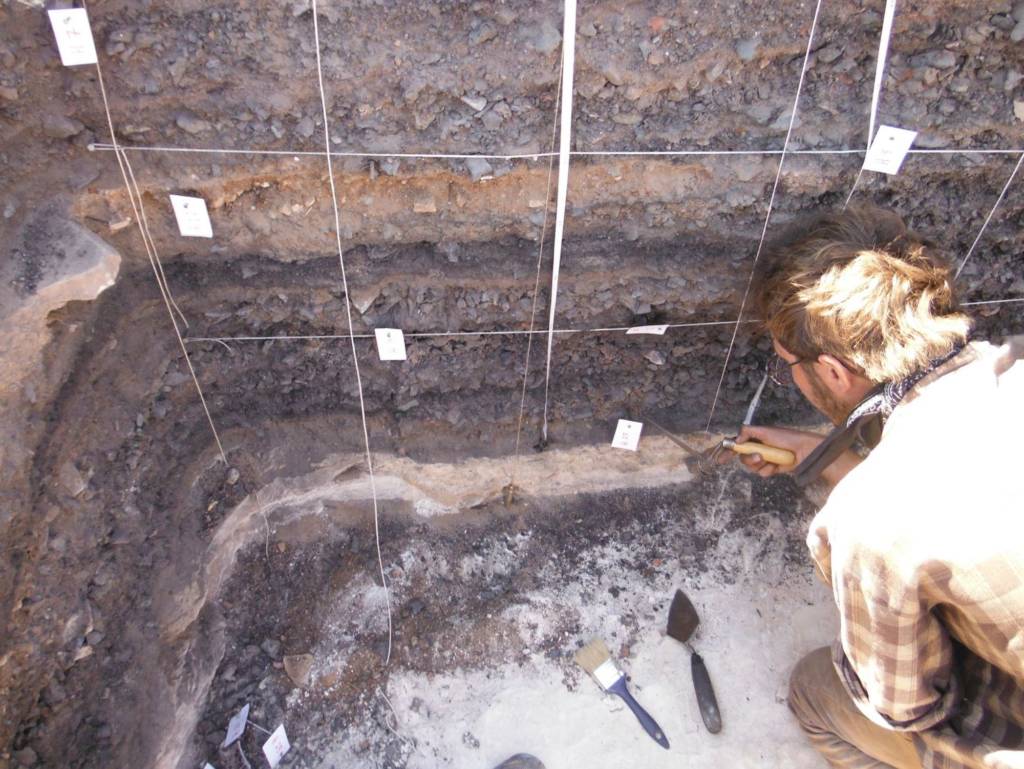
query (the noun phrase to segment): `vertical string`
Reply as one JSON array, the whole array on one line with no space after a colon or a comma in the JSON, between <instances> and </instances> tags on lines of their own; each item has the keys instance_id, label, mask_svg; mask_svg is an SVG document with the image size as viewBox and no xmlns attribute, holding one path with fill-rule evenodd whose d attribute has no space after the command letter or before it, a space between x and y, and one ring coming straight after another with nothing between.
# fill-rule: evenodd
<instances>
[{"instance_id":1,"label":"vertical string","mask_svg":"<svg viewBox=\"0 0 1024 769\"><path fill-rule=\"evenodd\" d=\"M369 439L364 397L353 326L350 297L340 232L340 211L334 179L330 147L330 135L320 49L317 0L311 0L318 81L322 112L327 169L333 208L336 242L345 299L345 305L349 336L356 381L372 501L376 550L380 575L385 597L387 616L388 638L385 665L389 664L392 648L392 623L390 595L382 559L379 520L379 507Z\"/></svg>"},{"instance_id":2,"label":"vertical string","mask_svg":"<svg viewBox=\"0 0 1024 769\"><path fill-rule=\"evenodd\" d=\"M881 89L890 41L895 10L896 0L886 0L878 52L873 86L872 99L869 116L869 123L865 157L873 142ZM863 175L864 169L863 163L843 206L843 211L847 208Z\"/></svg>"},{"instance_id":3,"label":"vertical string","mask_svg":"<svg viewBox=\"0 0 1024 769\"><path fill-rule=\"evenodd\" d=\"M959 266L954 276L954 280L958 279L966 264L973 254L984 233L997 209L1005 197L1010 186L1024 161L1024 153L1022 153L1015 166L1010 176L1004 185L995 203L983 223L983 224L966 255Z\"/></svg>"},{"instance_id":4,"label":"vertical string","mask_svg":"<svg viewBox=\"0 0 1024 769\"><path fill-rule=\"evenodd\" d=\"M564 229L564 221L570 160L576 23L576 0L564 0L563 43L559 159L559 167L553 252L552 276L549 303L549 314L542 433L542 439L546 444L548 437L548 419L551 364L559 276Z\"/></svg>"},{"instance_id":5,"label":"vertical string","mask_svg":"<svg viewBox=\"0 0 1024 769\"><path fill-rule=\"evenodd\" d=\"M822 0L817 0L808 40L789 123L784 142L777 172L769 200L766 216L748 280L742 299L736 323L728 348L726 357L705 428L705 432L710 432L710 428L735 342L752 285L757 263L761 255L781 176L797 113L800 96L806 73L822 2Z\"/></svg>"},{"instance_id":6,"label":"vertical string","mask_svg":"<svg viewBox=\"0 0 1024 769\"><path fill-rule=\"evenodd\" d=\"M129 176L127 156L118 146L101 67L97 55L96 68L98 82L112 144L129 198L138 228L159 289L167 310L177 339L216 443L221 460L228 465L226 454L214 423L197 376L193 366L172 308L176 307L163 278L163 271L151 246L144 220L140 212L141 196L137 204ZM88 12L85 0L81 5Z\"/></svg>"},{"instance_id":7,"label":"vertical string","mask_svg":"<svg viewBox=\"0 0 1024 769\"><path fill-rule=\"evenodd\" d=\"M510 494L515 494L515 481L519 461L522 430L525 414L525 407L531 355L539 293L543 257L549 214L550 194L554 160L554 149L559 121L559 110L562 93L562 79L559 77L556 93L555 107L551 135L544 203L544 214L540 236L530 319L530 328L527 334L527 342L521 391L521 398L510 478L508 487Z\"/></svg>"}]
</instances>

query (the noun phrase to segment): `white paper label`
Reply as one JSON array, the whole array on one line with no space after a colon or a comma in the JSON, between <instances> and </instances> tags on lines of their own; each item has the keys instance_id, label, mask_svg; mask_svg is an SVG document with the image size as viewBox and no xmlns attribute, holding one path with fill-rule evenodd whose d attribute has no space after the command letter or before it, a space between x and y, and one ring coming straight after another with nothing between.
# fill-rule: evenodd
<instances>
[{"instance_id":1,"label":"white paper label","mask_svg":"<svg viewBox=\"0 0 1024 769\"><path fill-rule=\"evenodd\" d=\"M385 361L402 361L406 360L406 351L403 331L399 329L379 328L374 331L380 360Z\"/></svg>"},{"instance_id":2,"label":"white paper label","mask_svg":"<svg viewBox=\"0 0 1024 769\"><path fill-rule=\"evenodd\" d=\"M915 140L917 132L883 125L879 129L865 158L863 169L893 175L898 173L907 153Z\"/></svg>"},{"instance_id":3,"label":"white paper label","mask_svg":"<svg viewBox=\"0 0 1024 769\"><path fill-rule=\"evenodd\" d=\"M272 769L277 766L283 756L287 753L290 748L290 744L286 735L285 728L282 723L277 728L263 746L263 751L271 768Z\"/></svg>"},{"instance_id":4,"label":"white paper label","mask_svg":"<svg viewBox=\"0 0 1024 769\"><path fill-rule=\"evenodd\" d=\"M204 764L203 769L216 769L212 765L207 762L207 763Z\"/></svg>"},{"instance_id":5,"label":"white paper label","mask_svg":"<svg viewBox=\"0 0 1024 769\"><path fill-rule=\"evenodd\" d=\"M226 748L239 739L242 735L245 729L250 708L250 704L247 703L230 721L228 726L226 735L221 747Z\"/></svg>"},{"instance_id":6,"label":"white paper label","mask_svg":"<svg viewBox=\"0 0 1024 769\"><path fill-rule=\"evenodd\" d=\"M668 324L664 325L649 325L632 327L627 330L627 335L640 334L649 334L662 335L668 330Z\"/></svg>"},{"instance_id":7,"label":"white paper label","mask_svg":"<svg viewBox=\"0 0 1024 769\"><path fill-rule=\"evenodd\" d=\"M50 10L48 14L58 47L63 66L72 66L97 63L97 55L86 9L81 8L74 9Z\"/></svg>"},{"instance_id":8,"label":"white paper label","mask_svg":"<svg viewBox=\"0 0 1024 769\"><path fill-rule=\"evenodd\" d=\"M612 442L613 447L627 450L636 451L643 426L642 423L628 420L619 419Z\"/></svg>"},{"instance_id":9,"label":"white paper label","mask_svg":"<svg viewBox=\"0 0 1024 769\"><path fill-rule=\"evenodd\" d=\"M187 237L199 237L212 238L213 234L205 200L201 198L175 195L169 195L179 228L180 234Z\"/></svg>"}]
</instances>

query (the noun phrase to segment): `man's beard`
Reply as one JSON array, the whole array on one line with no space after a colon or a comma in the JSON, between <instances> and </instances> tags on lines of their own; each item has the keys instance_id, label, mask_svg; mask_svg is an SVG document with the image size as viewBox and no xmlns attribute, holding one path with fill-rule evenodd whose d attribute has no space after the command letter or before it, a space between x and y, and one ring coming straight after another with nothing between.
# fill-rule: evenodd
<instances>
[{"instance_id":1,"label":"man's beard","mask_svg":"<svg viewBox=\"0 0 1024 769\"><path fill-rule=\"evenodd\" d=\"M840 425L844 423L855 404L847 405L841 403L821 381L814 370L808 367L804 369L808 383L814 397L810 399L813 405L835 425Z\"/></svg>"}]
</instances>

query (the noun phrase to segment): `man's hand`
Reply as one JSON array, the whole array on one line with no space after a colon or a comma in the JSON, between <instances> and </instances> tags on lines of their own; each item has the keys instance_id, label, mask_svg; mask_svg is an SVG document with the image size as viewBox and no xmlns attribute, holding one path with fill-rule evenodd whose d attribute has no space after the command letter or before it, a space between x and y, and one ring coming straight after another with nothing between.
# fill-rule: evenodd
<instances>
[{"instance_id":1,"label":"man's hand","mask_svg":"<svg viewBox=\"0 0 1024 769\"><path fill-rule=\"evenodd\" d=\"M810 432L788 428L757 426L743 426L735 442L742 443L753 440L790 451L796 456L796 461L793 465L784 467L765 461L760 454L739 455L739 461L749 470L765 478L770 477L778 473L790 473L824 440L824 436ZM823 472L821 477L828 483L833 486L862 461L858 455L851 451L846 451ZM725 463L732 460L733 451L724 451L719 453L719 463Z\"/></svg>"}]
</instances>

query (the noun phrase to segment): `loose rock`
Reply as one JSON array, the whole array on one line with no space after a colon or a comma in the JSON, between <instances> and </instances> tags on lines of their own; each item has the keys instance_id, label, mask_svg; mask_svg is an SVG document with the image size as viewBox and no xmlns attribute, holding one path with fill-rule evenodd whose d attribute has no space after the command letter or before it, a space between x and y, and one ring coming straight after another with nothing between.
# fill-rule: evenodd
<instances>
[{"instance_id":1,"label":"loose rock","mask_svg":"<svg viewBox=\"0 0 1024 769\"><path fill-rule=\"evenodd\" d=\"M178 127L190 134L198 134L210 130L212 127L210 123L190 113L183 113L178 116L175 122Z\"/></svg>"},{"instance_id":2,"label":"loose rock","mask_svg":"<svg viewBox=\"0 0 1024 769\"><path fill-rule=\"evenodd\" d=\"M284 668L286 673L296 687L304 687L308 684L310 677L311 669L314 662L314 658L312 654L305 653L296 655L285 655L283 659Z\"/></svg>"},{"instance_id":3,"label":"loose rock","mask_svg":"<svg viewBox=\"0 0 1024 769\"><path fill-rule=\"evenodd\" d=\"M482 177L491 175L493 172L493 168L486 158L470 158L464 161L473 181L479 181Z\"/></svg>"},{"instance_id":4,"label":"loose rock","mask_svg":"<svg viewBox=\"0 0 1024 769\"><path fill-rule=\"evenodd\" d=\"M42 125L43 131L46 135L52 138L63 139L70 138L80 133L84 128L84 124L77 120L62 115L54 114L44 116Z\"/></svg>"}]
</instances>

